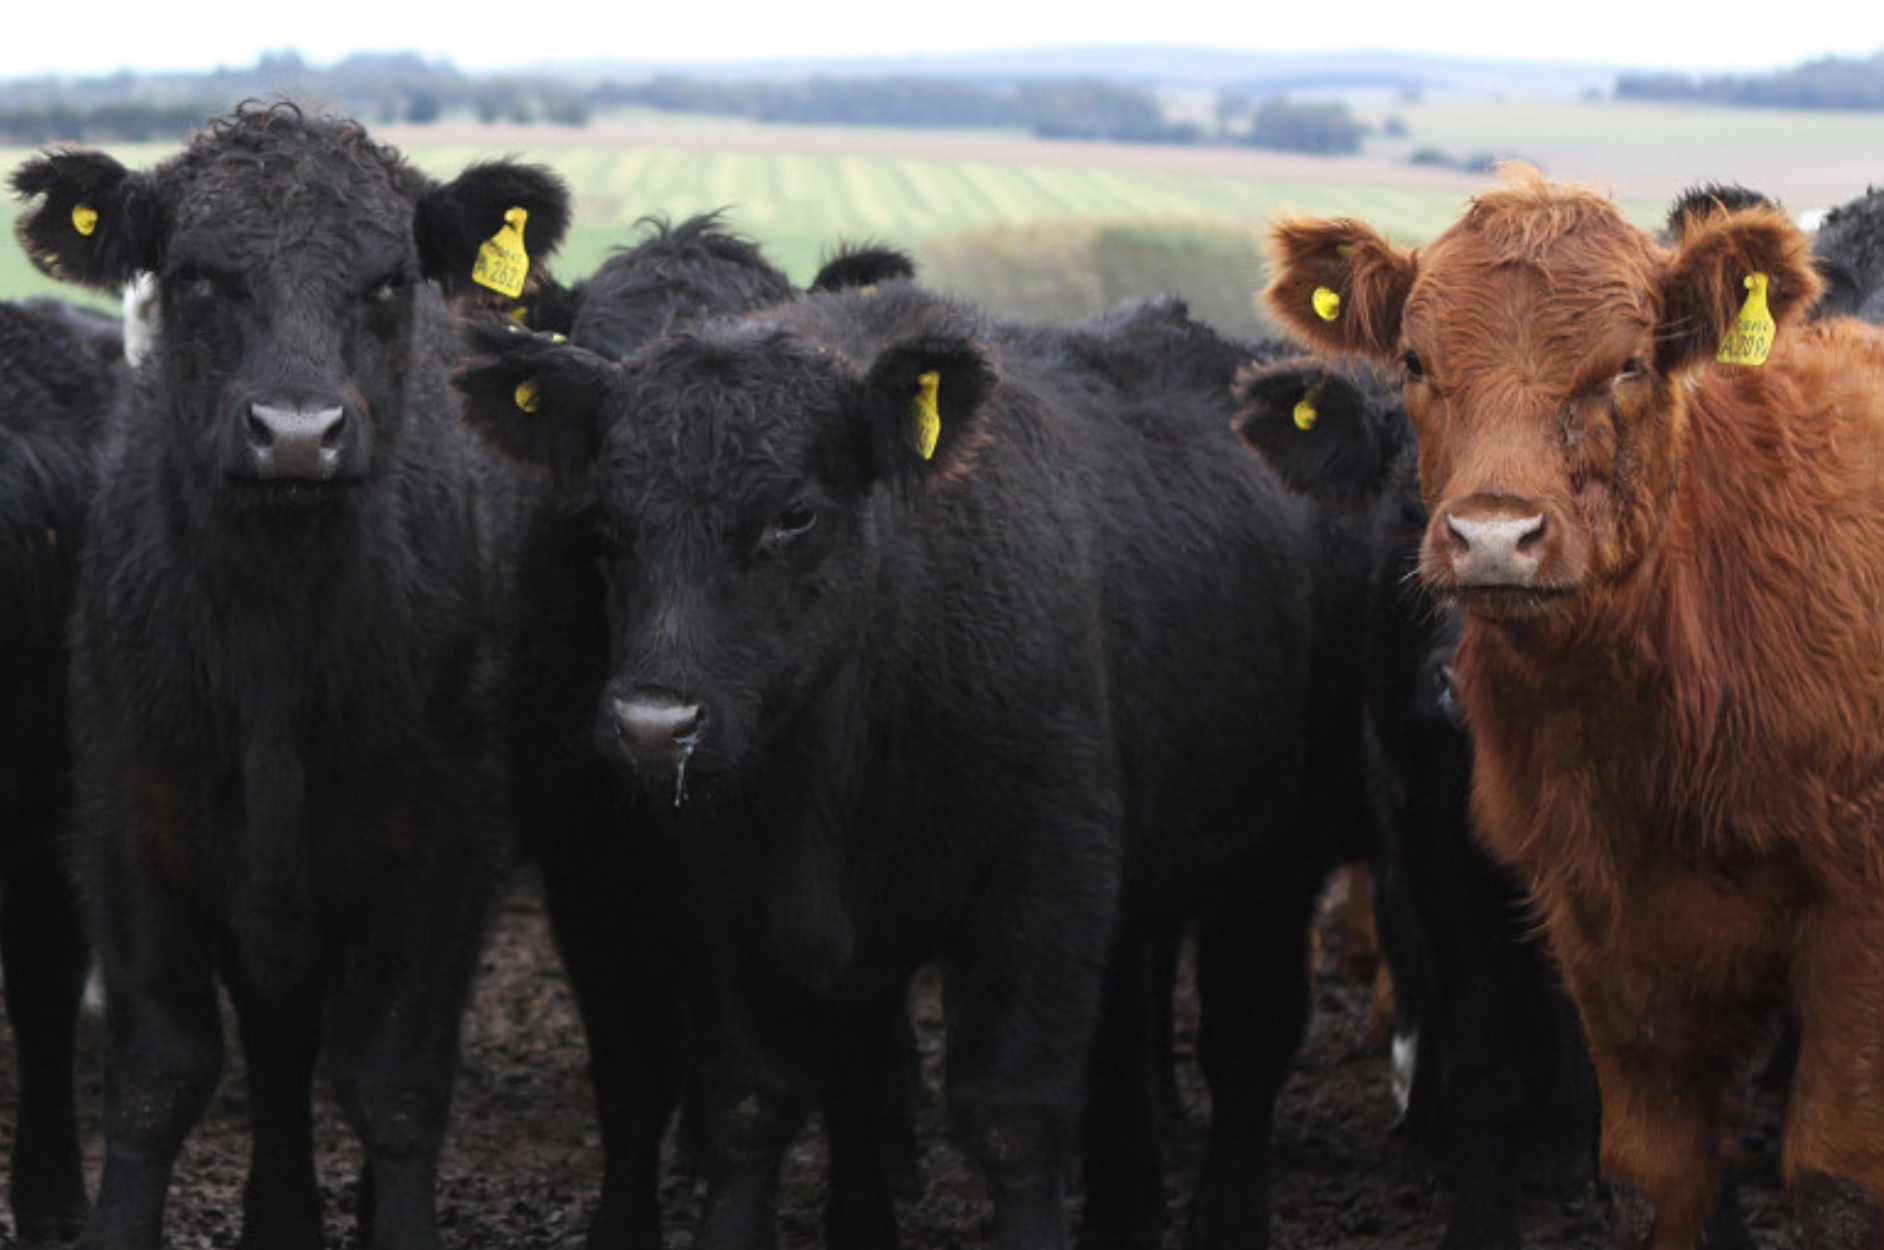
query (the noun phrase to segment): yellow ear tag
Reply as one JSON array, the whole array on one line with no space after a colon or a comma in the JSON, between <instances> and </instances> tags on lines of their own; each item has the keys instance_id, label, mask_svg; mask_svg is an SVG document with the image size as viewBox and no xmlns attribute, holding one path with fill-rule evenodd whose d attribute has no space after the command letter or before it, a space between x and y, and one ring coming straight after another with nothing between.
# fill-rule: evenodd
<instances>
[{"instance_id":1,"label":"yellow ear tag","mask_svg":"<svg viewBox=\"0 0 1884 1250\"><path fill-rule=\"evenodd\" d=\"M919 389L912 402L912 414L915 424L911 434L915 448L924 461L932 459L938 442L941 426L938 402L939 375L938 371L928 371L918 376Z\"/></svg>"},{"instance_id":2,"label":"yellow ear tag","mask_svg":"<svg viewBox=\"0 0 1884 1250\"><path fill-rule=\"evenodd\" d=\"M1305 431L1311 430L1315 425L1319 416L1317 408L1318 394L1315 389L1306 391L1300 401L1294 406L1293 413L1294 423L1298 429Z\"/></svg>"},{"instance_id":3,"label":"yellow ear tag","mask_svg":"<svg viewBox=\"0 0 1884 1250\"><path fill-rule=\"evenodd\" d=\"M71 212L71 219L73 227L80 235L89 237L94 233L99 217L97 210L90 206L82 203L74 206Z\"/></svg>"},{"instance_id":4,"label":"yellow ear tag","mask_svg":"<svg viewBox=\"0 0 1884 1250\"><path fill-rule=\"evenodd\" d=\"M1328 287L1317 287L1313 294L1312 301L1315 312L1323 321L1332 322L1338 319L1340 311L1341 297L1339 293Z\"/></svg>"},{"instance_id":5,"label":"yellow ear tag","mask_svg":"<svg viewBox=\"0 0 1884 1250\"><path fill-rule=\"evenodd\" d=\"M507 314L510 320L521 326L528 326L529 310L527 305L519 304L512 307Z\"/></svg>"},{"instance_id":6,"label":"yellow ear tag","mask_svg":"<svg viewBox=\"0 0 1884 1250\"><path fill-rule=\"evenodd\" d=\"M540 406L540 397L537 385L533 380L526 379L518 384L513 394L514 402L519 409L526 413L535 413Z\"/></svg>"},{"instance_id":7,"label":"yellow ear tag","mask_svg":"<svg viewBox=\"0 0 1884 1250\"><path fill-rule=\"evenodd\" d=\"M503 225L497 233L480 245L472 275L473 282L513 299L521 295L529 269L529 258L525 249L523 231L529 213L523 207L514 207L506 211Z\"/></svg>"},{"instance_id":8,"label":"yellow ear tag","mask_svg":"<svg viewBox=\"0 0 1884 1250\"><path fill-rule=\"evenodd\" d=\"M1749 366L1760 366L1766 361L1773 343L1776 327L1767 304L1768 275L1755 272L1743 280L1750 293L1732 326L1723 338L1717 358L1719 362Z\"/></svg>"}]
</instances>

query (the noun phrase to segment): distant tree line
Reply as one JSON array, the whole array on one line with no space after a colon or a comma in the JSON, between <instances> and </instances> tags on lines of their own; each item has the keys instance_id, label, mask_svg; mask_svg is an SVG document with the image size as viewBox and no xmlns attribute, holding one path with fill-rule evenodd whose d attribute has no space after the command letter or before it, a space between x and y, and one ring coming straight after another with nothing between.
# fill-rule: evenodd
<instances>
[{"instance_id":1,"label":"distant tree line","mask_svg":"<svg viewBox=\"0 0 1884 1250\"><path fill-rule=\"evenodd\" d=\"M1616 88L1617 98L1806 109L1836 109L1869 110L1884 108L1884 51L1867 59L1825 58L1768 75L1692 77L1670 73L1620 75Z\"/></svg>"},{"instance_id":2,"label":"distant tree line","mask_svg":"<svg viewBox=\"0 0 1884 1250\"><path fill-rule=\"evenodd\" d=\"M1339 103L1300 103L1228 93L1219 102L1217 128L1171 119L1155 92L1096 78L988 82L908 76L853 78L817 76L792 81L716 80L666 74L633 81L577 79L545 74L468 76L449 64L410 53L354 55L328 67L313 67L292 51L264 55L255 66L196 74L117 74L92 78L0 80L0 141L26 144L176 139L239 99L286 96L345 111L370 122L428 124L454 117L481 121L586 126L597 110L631 107L809 124L1013 129L1048 138L1170 144L1230 142L1314 153L1358 150L1365 130Z\"/></svg>"}]
</instances>

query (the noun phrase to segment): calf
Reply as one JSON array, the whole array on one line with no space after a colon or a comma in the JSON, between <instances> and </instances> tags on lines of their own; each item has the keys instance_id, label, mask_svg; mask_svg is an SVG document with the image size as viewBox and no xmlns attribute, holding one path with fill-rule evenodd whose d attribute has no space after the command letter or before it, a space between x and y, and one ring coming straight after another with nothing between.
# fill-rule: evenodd
<instances>
[{"instance_id":1,"label":"calf","mask_svg":"<svg viewBox=\"0 0 1884 1250\"><path fill-rule=\"evenodd\" d=\"M825 1103L832 1150L827 1238L834 1247L891 1243L895 1217L873 1159L838 1144L873 1141L850 1122L882 1087L867 1031L845 1026L898 1001L912 969L933 956L946 966L950 1123L988 1178L1002 1246L1063 1244L1060 1156L1072 1146L1120 898L1149 932L1204 897L1221 928L1259 941L1210 944L1207 1064L1231 1133L1211 1162L1200 1242L1261 1244L1267 1112L1303 1023L1307 921L1324 865L1300 835L1313 595L1300 576L1312 543L1304 511L1232 445L1227 398L1237 352L1170 308L1154 307L1078 334L993 328L959 307L895 283L874 294L821 295L660 339L619 363L518 333L485 339L490 358L463 376L472 418L510 453L541 462L593 512L605 571L611 672L595 708L596 736L666 819L646 836L683 838L700 889L715 999L707 1191L697 1245L770 1245L769 1198L779 1156L818 1090L863 1085ZM1144 1065L1126 1071L1122 1102L1149 1098Z\"/></svg>"},{"instance_id":2,"label":"calf","mask_svg":"<svg viewBox=\"0 0 1884 1250\"><path fill-rule=\"evenodd\" d=\"M587 1033L604 1157L603 1191L588 1234L593 1250L660 1246L658 1179L661 1142L692 1047L686 1000L695 977L689 936L696 922L685 858L672 840L647 834L653 820L638 808L624 771L592 748L593 711L610 675L602 548L592 506L544 508L531 519L520 564L518 650L511 683L515 807L524 851L541 869L549 921ZM670 226L655 221L645 239L613 255L561 301L571 341L609 357L628 354L643 343L710 317L752 311L794 297L794 288L755 245L727 231L718 216L704 215Z\"/></svg>"},{"instance_id":3,"label":"calf","mask_svg":"<svg viewBox=\"0 0 1884 1250\"><path fill-rule=\"evenodd\" d=\"M1804 236L1771 207L1712 213L1663 248L1592 191L1550 184L1519 166L1433 243L1408 251L1354 221L1289 220L1276 227L1277 273L1266 298L1285 322L1319 347L1401 362L1428 514L1418 569L1429 590L1466 613L1456 661L1457 691L1476 739L1473 819L1488 848L1523 872L1587 1031L1603 1097L1602 1165L1618 1184L1622 1242L1688 1250L1704 1237L1727 1171L1731 1095L1770 1012L1789 1008L1801 1033L1784 1141L1784 1171L1814 1246L1883 1245L1876 1213L1884 1187L1884 1018L1884 846L1878 825L1884 804L1884 550L1884 338L1845 318L1799 324L1821 289Z\"/></svg>"},{"instance_id":4,"label":"calf","mask_svg":"<svg viewBox=\"0 0 1884 1250\"><path fill-rule=\"evenodd\" d=\"M1519 1243L1519 1184L1528 1168L1560 1185L1588 1180L1593 1162L1597 1094L1579 1027L1539 944L1519 885L1470 838L1468 811L1472 745L1450 685L1460 617L1421 591L1414 574L1426 518L1413 477L1417 450L1395 385L1371 368L1349 369L1309 356L1249 368L1239 379L1239 429L1292 487L1324 502L1329 525L1361 524L1371 551L1365 638L1365 743L1380 838L1376 853L1384 946L1396 989L1396 1032L1417 1039L1406 1125L1410 1153L1447 1178L1458 1191L1442 1245L1449 1250L1515 1248Z\"/></svg>"},{"instance_id":5,"label":"calf","mask_svg":"<svg viewBox=\"0 0 1884 1250\"><path fill-rule=\"evenodd\" d=\"M74 1029L87 960L76 902L66 880L64 838L71 802L66 720L67 619L107 410L123 384L124 371L109 349L109 336L80 311L54 300L0 303L0 373L7 397L0 405L0 685L7 695L0 703L0 959L18 1056L19 1109L9 1176L15 1232L24 1243L75 1237L85 1212L85 1194L73 1093Z\"/></svg>"},{"instance_id":6,"label":"calf","mask_svg":"<svg viewBox=\"0 0 1884 1250\"><path fill-rule=\"evenodd\" d=\"M177 157L137 174L100 153L71 151L30 161L13 176L16 191L39 202L21 221L21 241L48 272L114 292L140 270L157 276L161 331L117 420L76 588L72 712L81 813L74 858L106 987L105 1158L99 1198L80 1245L156 1248L172 1163L221 1075L218 980L233 1002L247 1063L254 1138L241 1245L315 1248L322 1238L310 1135L310 1078L322 1042L338 1104L363 1143L362 1242L377 1247L436 1247L432 1195L455 1067L458 1018L506 845L497 710L508 508L493 469L470 442L445 379L455 348L440 287L464 291L477 276L513 289L564 230L566 193L547 172L506 163L476 166L448 185L434 184L353 123L280 107L243 109L209 124Z\"/></svg>"}]
</instances>

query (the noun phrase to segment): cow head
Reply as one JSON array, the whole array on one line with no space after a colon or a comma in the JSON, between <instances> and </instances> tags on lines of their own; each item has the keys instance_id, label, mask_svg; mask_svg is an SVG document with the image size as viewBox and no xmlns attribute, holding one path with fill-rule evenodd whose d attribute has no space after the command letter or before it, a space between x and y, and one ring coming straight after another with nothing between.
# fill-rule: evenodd
<instances>
[{"instance_id":1,"label":"cow head","mask_svg":"<svg viewBox=\"0 0 1884 1250\"><path fill-rule=\"evenodd\" d=\"M475 166L447 185L433 183L353 123L279 106L242 109L207 126L181 154L148 172L132 172L101 152L65 151L28 162L12 178L16 193L39 202L18 223L19 238L38 266L57 277L115 292L140 274L154 275L161 293L154 376L171 426L165 446L182 449L188 466L227 493L318 499L307 487L356 481L370 472L376 449L395 436L414 389L441 380L414 362L446 345L433 282L450 294L477 290L472 277L509 266L512 283L529 281L529 261L555 248L567 223L567 194L557 178L541 169L504 163Z\"/></svg>"},{"instance_id":2,"label":"cow head","mask_svg":"<svg viewBox=\"0 0 1884 1250\"><path fill-rule=\"evenodd\" d=\"M1461 221L1418 251L1399 247L1357 221L1289 220L1275 229L1276 274L1265 296L1272 310L1305 339L1322 348L1402 365L1407 409L1418 436L1420 485L1430 516L1421 551L1421 575L1434 590L1482 617L1515 621L1548 613L1587 587L1621 581L1639 565L1659 530L1687 439L1687 387L1717 359L1741 315L1765 306L1780 335L1809 308L1820 290L1804 237L1770 205L1702 211L1671 249L1625 221L1608 199L1587 190L1551 184L1518 167L1500 188L1476 198Z\"/></svg>"},{"instance_id":3,"label":"cow head","mask_svg":"<svg viewBox=\"0 0 1884 1250\"><path fill-rule=\"evenodd\" d=\"M471 423L512 456L548 466L571 499L592 512L605 554L612 674L597 712L599 740L657 786L712 784L782 738L815 723L825 690L855 665L873 625L887 510L963 468L976 443L995 372L976 339L946 331L913 334L858 363L763 315L664 337L621 363L524 332L484 329L475 338L483 356L459 377Z\"/></svg>"}]
</instances>

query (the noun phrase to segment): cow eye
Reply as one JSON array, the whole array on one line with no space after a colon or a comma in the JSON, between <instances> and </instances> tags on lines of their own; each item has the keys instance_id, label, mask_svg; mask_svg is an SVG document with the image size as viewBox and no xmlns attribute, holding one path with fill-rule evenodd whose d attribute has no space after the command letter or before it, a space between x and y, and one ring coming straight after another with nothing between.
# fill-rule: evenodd
<instances>
[{"instance_id":1,"label":"cow eye","mask_svg":"<svg viewBox=\"0 0 1884 1250\"><path fill-rule=\"evenodd\" d=\"M410 285L410 277L402 268L383 275L367 287L366 302L383 304L391 302L401 292Z\"/></svg>"},{"instance_id":2,"label":"cow eye","mask_svg":"<svg viewBox=\"0 0 1884 1250\"><path fill-rule=\"evenodd\" d=\"M1401 363L1409 380L1419 380L1424 378L1426 373L1424 364L1417 352L1408 349L1401 357Z\"/></svg>"},{"instance_id":3,"label":"cow eye","mask_svg":"<svg viewBox=\"0 0 1884 1250\"><path fill-rule=\"evenodd\" d=\"M816 527L818 516L817 510L809 504L799 503L786 508L766 526L760 542L761 550L768 553L777 552Z\"/></svg>"},{"instance_id":4,"label":"cow eye","mask_svg":"<svg viewBox=\"0 0 1884 1250\"><path fill-rule=\"evenodd\" d=\"M1633 381L1646 376L1646 365L1643 359L1639 357L1632 357L1625 361L1619 370L1617 376L1618 381Z\"/></svg>"}]
</instances>

